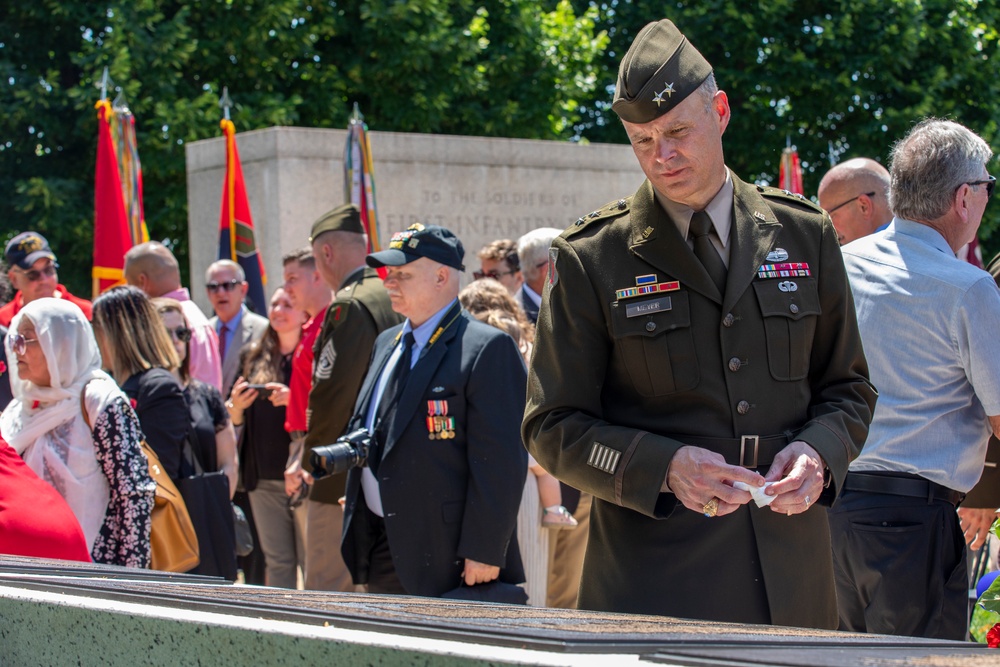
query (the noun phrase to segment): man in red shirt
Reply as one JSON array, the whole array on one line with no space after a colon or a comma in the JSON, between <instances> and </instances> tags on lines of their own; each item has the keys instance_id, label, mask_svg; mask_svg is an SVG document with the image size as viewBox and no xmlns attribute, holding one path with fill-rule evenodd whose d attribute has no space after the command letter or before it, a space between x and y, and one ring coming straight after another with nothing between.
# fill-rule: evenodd
<instances>
[{"instance_id":1,"label":"man in red shirt","mask_svg":"<svg viewBox=\"0 0 1000 667\"><path fill-rule=\"evenodd\" d=\"M301 470L299 462L303 440L307 429L307 417L308 397L312 382L313 348L323 322L327 307L332 300L332 291L323 280L316 268L310 247L305 247L287 254L282 258L284 270L284 289L293 306L304 311L309 318L304 325L301 339L293 355L289 402L286 411L285 428L293 438L289 460L289 467L286 471L286 491L292 496L298 488Z\"/></svg>"},{"instance_id":2,"label":"man in red shirt","mask_svg":"<svg viewBox=\"0 0 1000 667\"><path fill-rule=\"evenodd\" d=\"M11 301L0 308L0 326L8 327L12 319L26 304L36 299L50 297L65 299L79 306L89 321L92 311L90 301L73 296L64 285L59 284L57 272L59 264L46 239L36 232L28 231L15 236L5 247L5 258L8 269L7 276L16 293Z\"/></svg>"}]
</instances>

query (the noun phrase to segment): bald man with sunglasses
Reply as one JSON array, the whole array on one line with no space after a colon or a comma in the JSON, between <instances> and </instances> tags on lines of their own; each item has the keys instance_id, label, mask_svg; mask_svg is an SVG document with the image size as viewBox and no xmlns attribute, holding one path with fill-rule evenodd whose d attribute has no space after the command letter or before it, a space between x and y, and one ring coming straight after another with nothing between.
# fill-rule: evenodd
<instances>
[{"instance_id":1,"label":"bald man with sunglasses","mask_svg":"<svg viewBox=\"0 0 1000 667\"><path fill-rule=\"evenodd\" d=\"M844 245L872 233L888 224L893 219L888 200L889 184L889 172L884 166L869 158L853 158L831 168L822 178L817 193L820 205L827 211L837 232L840 244Z\"/></svg>"},{"instance_id":2,"label":"bald man with sunglasses","mask_svg":"<svg viewBox=\"0 0 1000 667\"><path fill-rule=\"evenodd\" d=\"M11 301L0 308L0 326L8 327L13 317L28 303L36 299L49 297L65 299L80 307L87 319L91 319L91 302L74 296L58 280L58 262L46 239L36 232L29 231L16 235L5 247L5 260L8 268L7 276L16 293Z\"/></svg>"}]
</instances>

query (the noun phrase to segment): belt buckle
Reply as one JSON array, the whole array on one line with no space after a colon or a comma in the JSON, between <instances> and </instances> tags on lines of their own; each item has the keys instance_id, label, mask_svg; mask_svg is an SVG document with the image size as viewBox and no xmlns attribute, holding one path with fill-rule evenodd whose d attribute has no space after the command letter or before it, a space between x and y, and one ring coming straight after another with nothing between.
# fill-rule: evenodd
<instances>
[{"instance_id":1,"label":"belt buckle","mask_svg":"<svg viewBox=\"0 0 1000 667\"><path fill-rule=\"evenodd\" d=\"M739 465L746 468L758 468L759 440L759 435L746 435L741 436ZM745 462L745 457L747 445L749 442L753 446L752 462L748 466Z\"/></svg>"}]
</instances>

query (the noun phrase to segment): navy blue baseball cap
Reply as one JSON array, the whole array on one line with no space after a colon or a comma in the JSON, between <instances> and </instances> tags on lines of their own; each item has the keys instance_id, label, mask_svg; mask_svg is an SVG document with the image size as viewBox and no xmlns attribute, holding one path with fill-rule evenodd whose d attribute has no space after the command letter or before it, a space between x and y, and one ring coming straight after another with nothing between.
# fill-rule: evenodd
<instances>
[{"instance_id":1,"label":"navy blue baseball cap","mask_svg":"<svg viewBox=\"0 0 1000 667\"><path fill-rule=\"evenodd\" d=\"M56 258L45 238L36 232L28 231L15 236L7 245L5 249L5 258L9 266L17 266L23 270L30 270L35 262L43 257L55 261Z\"/></svg>"},{"instance_id":2,"label":"navy blue baseball cap","mask_svg":"<svg viewBox=\"0 0 1000 667\"><path fill-rule=\"evenodd\" d=\"M402 266L423 257L464 272L464 247L455 234L446 228L435 225L424 225L417 223L404 230L393 235L388 248L368 255L366 261L369 266L376 268L387 266Z\"/></svg>"}]
</instances>

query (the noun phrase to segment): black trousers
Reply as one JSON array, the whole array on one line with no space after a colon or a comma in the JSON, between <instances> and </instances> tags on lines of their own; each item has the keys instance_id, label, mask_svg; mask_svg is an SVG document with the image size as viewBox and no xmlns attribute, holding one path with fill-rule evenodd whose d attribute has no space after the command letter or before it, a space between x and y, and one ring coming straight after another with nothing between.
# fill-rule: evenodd
<instances>
[{"instance_id":1,"label":"black trousers","mask_svg":"<svg viewBox=\"0 0 1000 667\"><path fill-rule=\"evenodd\" d=\"M370 511L364 499L364 492L360 491L360 496L351 529L355 532L355 542L359 551L357 562L367 565L367 581L358 583L367 583L367 593L404 595L408 594L397 576L390 551L384 519Z\"/></svg>"},{"instance_id":2,"label":"black trousers","mask_svg":"<svg viewBox=\"0 0 1000 667\"><path fill-rule=\"evenodd\" d=\"M244 574L244 580L246 584L265 585L265 560L259 537L256 530L256 526L250 504L248 493L244 491L237 491L233 498L233 503L242 509L249 523L254 543L254 550L248 556L237 556L237 564Z\"/></svg>"},{"instance_id":3,"label":"black trousers","mask_svg":"<svg viewBox=\"0 0 1000 667\"><path fill-rule=\"evenodd\" d=\"M957 640L967 639L969 622L968 573L965 542L960 528L955 506L948 501L845 490L829 513L841 630Z\"/></svg>"}]
</instances>

